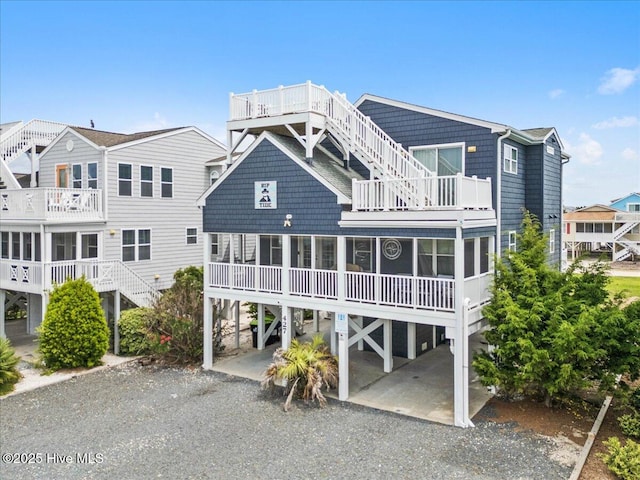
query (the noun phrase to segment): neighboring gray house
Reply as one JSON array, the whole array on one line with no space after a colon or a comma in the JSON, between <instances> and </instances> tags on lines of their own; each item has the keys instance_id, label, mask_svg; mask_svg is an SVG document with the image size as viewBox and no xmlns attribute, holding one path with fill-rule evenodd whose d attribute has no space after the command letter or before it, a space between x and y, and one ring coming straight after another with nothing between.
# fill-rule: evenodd
<instances>
[{"instance_id":1,"label":"neighboring gray house","mask_svg":"<svg viewBox=\"0 0 640 480\"><path fill-rule=\"evenodd\" d=\"M85 275L101 295L109 319L118 317L122 302L131 305L149 305L159 291L172 285L175 270L190 265L202 265L201 212L195 204L198 197L210 184L211 169L206 163L225 154L225 146L195 127L176 128L130 134L120 134L57 124L60 131L43 141L30 121L20 129L11 131L0 142L4 158L15 157L16 152L25 151L40 138L38 147L32 149L33 172L38 170L39 184L30 188L20 188L6 161L2 162L2 180L9 188L1 189L0 304L2 320L0 334L4 335L5 309L17 302L26 304L28 311L27 331L32 334L43 318L50 289L56 283Z\"/></svg>"},{"instance_id":2,"label":"neighboring gray house","mask_svg":"<svg viewBox=\"0 0 640 480\"><path fill-rule=\"evenodd\" d=\"M562 165L568 158L554 128L524 130L366 94L352 106L343 95L309 83L231 96L227 138L229 167L201 198L205 239L205 339L211 334L210 312L215 301L258 303L258 347L263 349L274 328L282 328L282 344L286 349L297 331L296 316L301 308L332 313L332 350L339 355L340 371L339 398L346 399L349 394L349 345L376 351L383 359L384 372L393 370L393 356L415 357L447 341L454 356L454 424L471 427L469 404L469 336L486 326L481 309L489 300L493 253L518 248L516 240L525 207L539 217L550 238L550 262L560 265L560 241ZM250 135L256 140L236 159L234 150ZM204 368L212 368L212 343L205 342ZM263 335L265 309L277 318Z\"/></svg>"}]
</instances>

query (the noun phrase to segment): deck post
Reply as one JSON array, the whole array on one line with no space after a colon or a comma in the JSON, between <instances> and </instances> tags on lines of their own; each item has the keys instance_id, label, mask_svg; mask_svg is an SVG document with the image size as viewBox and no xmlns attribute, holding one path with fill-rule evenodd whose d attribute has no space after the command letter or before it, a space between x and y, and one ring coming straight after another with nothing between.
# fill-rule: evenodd
<instances>
[{"instance_id":1,"label":"deck post","mask_svg":"<svg viewBox=\"0 0 640 480\"><path fill-rule=\"evenodd\" d=\"M344 401L348 399L349 391L349 362L348 333L338 333L338 348L339 370L339 377L338 396L339 400ZM334 337L336 332L332 332Z\"/></svg>"},{"instance_id":2,"label":"deck post","mask_svg":"<svg viewBox=\"0 0 640 480\"><path fill-rule=\"evenodd\" d=\"M118 324L120 316L120 290L115 290L114 295L114 354L117 355L119 354L120 338Z\"/></svg>"},{"instance_id":3,"label":"deck post","mask_svg":"<svg viewBox=\"0 0 640 480\"><path fill-rule=\"evenodd\" d=\"M265 311L264 304L258 302L257 307L257 321L258 323L257 328L258 328L257 335L257 346L258 350L263 350L265 345L264 339L265 321Z\"/></svg>"},{"instance_id":4,"label":"deck post","mask_svg":"<svg viewBox=\"0 0 640 480\"><path fill-rule=\"evenodd\" d=\"M233 306L235 323L235 346L236 348L240 348L240 333L239 335L240 329L240 303L239 301L235 301Z\"/></svg>"},{"instance_id":5,"label":"deck post","mask_svg":"<svg viewBox=\"0 0 640 480\"><path fill-rule=\"evenodd\" d=\"M416 343L416 324L410 321L407 325L407 351L408 359L412 360L416 358L416 352L417 348ZM415 289L412 291L416 291Z\"/></svg>"},{"instance_id":6,"label":"deck post","mask_svg":"<svg viewBox=\"0 0 640 480\"><path fill-rule=\"evenodd\" d=\"M0 338L6 338L5 323L5 309L6 291L4 290L0 290Z\"/></svg>"},{"instance_id":7,"label":"deck post","mask_svg":"<svg viewBox=\"0 0 640 480\"><path fill-rule=\"evenodd\" d=\"M212 299L209 297L205 297L204 302L204 308L203 315L204 319L203 332L203 367L205 369L211 369L213 365L213 329L212 306Z\"/></svg>"},{"instance_id":8,"label":"deck post","mask_svg":"<svg viewBox=\"0 0 640 480\"><path fill-rule=\"evenodd\" d=\"M383 371L386 373L390 373L393 369L393 358L392 354L393 350L392 345L392 320L388 319L383 319L383 335L384 357L384 366Z\"/></svg>"},{"instance_id":9,"label":"deck post","mask_svg":"<svg viewBox=\"0 0 640 480\"><path fill-rule=\"evenodd\" d=\"M292 336L293 324L292 320L293 316L293 308L283 305L281 311L282 348L287 350L291 344Z\"/></svg>"}]
</instances>

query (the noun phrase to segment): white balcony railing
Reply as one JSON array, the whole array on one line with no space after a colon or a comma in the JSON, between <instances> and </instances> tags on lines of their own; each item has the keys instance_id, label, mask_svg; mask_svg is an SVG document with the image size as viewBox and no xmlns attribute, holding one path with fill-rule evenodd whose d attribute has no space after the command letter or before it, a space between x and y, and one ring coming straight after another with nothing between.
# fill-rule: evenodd
<instances>
[{"instance_id":1,"label":"white balcony railing","mask_svg":"<svg viewBox=\"0 0 640 480\"><path fill-rule=\"evenodd\" d=\"M0 264L0 288L9 290L24 291L35 293L41 293L45 290L51 290L55 284L61 284L70 279L74 280L84 276L94 287L99 292L119 290L132 301L140 306L151 306L159 296L158 291L125 264L119 261L84 260L55 262L47 263L21 260L1 259Z\"/></svg>"},{"instance_id":2,"label":"white balcony railing","mask_svg":"<svg viewBox=\"0 0 640 480\"><path fill-rule=\"evenodd\" d=\"M339 290L338 272L334 270L318 270L298 268L291 268L288 272L289 287L287 292L283 291L282 267L219 263L208 263L208 288L212 288L286 294L304 297L331 299L343 298L347 301L352 302L430 310L453 312L455 308L455 281L450 279L379 274L360 272L344 272L344 291ZM485 290L479 284L473 285L472 304L480 303Z\"/></svg>"},{"instance_id":3,"label":"white balcony railing","mask_svg":"<svg viewBox=\"0 0 640 480\"><path fill-rule=\"evenodd\" d=\"M454 176L446 176L405 179L401 181L394 179L352 181L352 211L420 210L432 208L443 209L492 209L492 203L491 180L465 176L459 174ZM407 190L400 187L408 183L413 184L411 190L419 193L409 198L405 195L399 195Z\"/></svg>"},{"instance_id":4,"label":"white balcony railing","mask_svg":"<svg viewBox=\"0 0 640 480\"><path fill-rule=\"evenodd\" d=\"M40 221L59 220L79 221L88 220L102 220L104 216L102 200L102 190L94 189L32 188L27 189L8 189L0 191L0 214L4 220L36 220Z\"/></svg>"}]
</instances>

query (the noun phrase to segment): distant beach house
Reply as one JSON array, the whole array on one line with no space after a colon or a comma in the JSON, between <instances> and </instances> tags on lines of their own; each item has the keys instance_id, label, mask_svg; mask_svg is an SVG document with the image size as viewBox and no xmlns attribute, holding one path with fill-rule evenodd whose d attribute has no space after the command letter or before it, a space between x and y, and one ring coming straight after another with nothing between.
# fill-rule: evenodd
<instances>
[{"instance_id":1,"label":"distant beach house","mask_svg":"<svg viewBox=\"0 0 640 480\"><path fill-rule=\"evenodd\" d=\"M0 192L1 240L0 263L0 335L4 336L5 312L16 303L27 308L27 332L33 333L42 320L53 284L84 275L100 293L109 319L118 318L121 305L147 306L163 290L172 284L175 270L193 264L202 265L202 215L195 202L222 168L215 159L226 155L226 146L195 127L176 128L127 134L113 133L37 120L26 123L18 122L2 126L0 142L0 176L3 186ZM12 170L12 163L25 154L30 162L32 171L19 182Z\"/></svg>"},{"instance_id":2,"label":"distant beach house","mask_svg":"<svg viewBox=\"0 0 640 480\"><path fill-rule=\"evenodd\" d=\"M486 326L481 310L489 300L493 254L518 247L517 238L524 208L536 214L549 238L549 262L559 265L561 248L562 164L569 160L555 128L517 129L504 125L367 94L352 105L344 95L310 83L230 96L230 116L227 124L228 168L201 197L205 243L205 338L212 338L211 310L216 302L256 302L258 306L258 348L262 348L276 327L282 330L282 346L287 348L298 329L298 312L304 309L331 313L332 350L339 354L341 372L349 371L348 347L357 344L382 356L384 372L393 370L393 356L412 358L447 342L454 356L454 424L469 427L469 337ZM339 398L349 398L348 374L340 376ZM204 368L212 368L212 343L205 342ZM247 137L254 140L237 158L233 153ZM265 308L276 318L268 330L265 325Z\"/></svg>"},{"instance_id":3,"label":"distant beach house","mask_svg":"<svg viewBox=\"0 0 640 480\"><path fill-rule=\"evenodd\" d=\"M613 201L608 205L595 205L583 208L564 214L563 222L564 238L564 247L571 259L575 259L584 254L594 252L607 253L613 261L621 261L637 258L640 254L640 193L635 192Z\"/></svg>"}]
</instances>

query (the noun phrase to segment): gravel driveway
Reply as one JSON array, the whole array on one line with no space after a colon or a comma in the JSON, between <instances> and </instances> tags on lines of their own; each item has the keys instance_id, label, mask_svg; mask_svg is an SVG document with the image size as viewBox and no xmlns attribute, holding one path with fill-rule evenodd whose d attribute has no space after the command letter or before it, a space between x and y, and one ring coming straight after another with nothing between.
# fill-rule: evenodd
<instances>
[{"instance_id":1,"label":"gravel driveway","mask_svg":"<svg viewBox=\"0 0 640 480\"><path fill-rule=\"evenodd\" d=\"M553 460L555 446L551 441L489 422L464 430L330 400L326 408L309 407L299 403L288 413L282 412L282 395L261 391L257 383L212 372L169 368L145 367L128 363L0 400L0 479L141 479L159 478L182 479L482 479L567 479L572 469Z\"/></svg>"}]
</instances>

